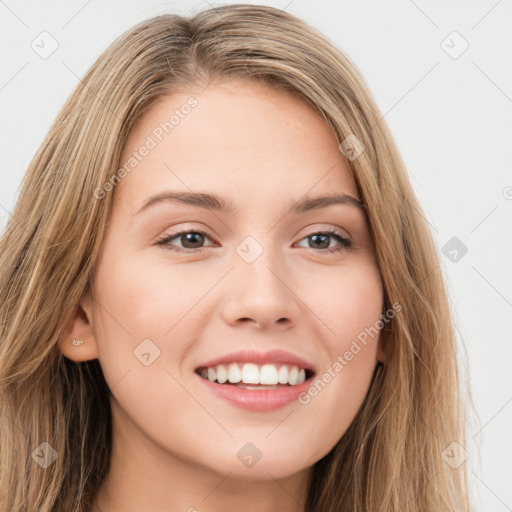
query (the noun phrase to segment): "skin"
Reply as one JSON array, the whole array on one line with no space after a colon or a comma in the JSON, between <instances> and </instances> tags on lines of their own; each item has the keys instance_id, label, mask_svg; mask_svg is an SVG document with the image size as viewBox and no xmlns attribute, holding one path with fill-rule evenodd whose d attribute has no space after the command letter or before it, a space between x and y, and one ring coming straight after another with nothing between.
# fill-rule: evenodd
<instances>
[{"instance_id":1,"label":"skin","mask_svg":"<svg viewBox=\"0 0 512 512\"><path fill-rule=\"evenodd\" d=\"M241 349L286 349L314 364L318 377L349 349L357 335L378 320L383 308L383 288L363 210L348 204L334 205L300 214L290 213L290 205L305 197L337 192L360 198L348 164L326 122L306 102L264 85L238 79L211 84L203 93L193 93L199 104L116 186L110 222L96 263L92 291L85 293L59 343L63 354L76 362L98 358L112 393L113 445L111 469L95 499L95 510L103 512L149 510L295 512L302 511L312 465L331 450L349 427L366 395L377 360L385 360L379 337L374 337L307 405L295 402L273 412L246 411L212 395L193 371L206 360ZM211 192L231 199L240 211L235 215L164 201L135 216L149 196L168 190ZM191 92L164 97L137 122L124 149L122 163L145 142L148 135L191 97ZM206 230L205 241L192 243L183 236L174 238L172 244L189 252L172 252L154 242L177 231ZM315 244L311 236L333 227L352 241L351 247L329 255L324 247L343 247L333 236ZM137 346L147 337L160 349L160 355L147 367L133 354ZM235 250L250 235L262 246L263 253L249 265ZM261 460L247 468L235 455L249 441L263 454ZM73 346L72 338L84 340L83 345Z\"/></svg>"}]
</instances>

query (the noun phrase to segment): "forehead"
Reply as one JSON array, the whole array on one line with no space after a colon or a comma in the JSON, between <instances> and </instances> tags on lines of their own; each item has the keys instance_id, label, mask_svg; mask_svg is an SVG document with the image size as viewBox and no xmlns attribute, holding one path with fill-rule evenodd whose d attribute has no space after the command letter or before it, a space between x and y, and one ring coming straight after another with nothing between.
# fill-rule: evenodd
<instances>
[{"instance_id":1,"label":"forehead","mask_svg":"<svg viewBox=\"0 0 512 512\"><path fill-rule=\"evenodd\" d=\"M203 92L182 92L163 97L140 118L132 130L123 151L121 165L125 164L138 153L137 165L117 186L116 195L131 212L149 196L167 189L187 191L198 190L231 196L237 204L250 197L259 198L265 205L282 200L288 203L290 197L300 198L307 193L313 194L338 192L358 196L354 180L347 162L340 151L334 134L323 118L307 102L296 96L270 86L246 80L230 80L208 86ZM142 152L144 145L150 149Z\"/></svg>"}]
</instances>

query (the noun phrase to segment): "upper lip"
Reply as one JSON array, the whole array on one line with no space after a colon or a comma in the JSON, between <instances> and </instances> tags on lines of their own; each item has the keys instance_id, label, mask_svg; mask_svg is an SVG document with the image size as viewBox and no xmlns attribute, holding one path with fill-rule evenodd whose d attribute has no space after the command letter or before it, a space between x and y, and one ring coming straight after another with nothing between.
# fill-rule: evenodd
<instances>
[{"instance_id":1,"label":"upper lip","mask_svg":"<svg viewBox=\"0 0 512 512\"><path fill-rule=\"evenodd\" d=\"M292 353L278 349L263 352L256 350L243 350L227 354L207 361L199 366L196 370L200 368L206 368L216 366L222 364L226 364L238 362L243 363L268 364L273 364L278 363L294 365L312 371L310 372L316 373L313 365L302 358Z\"/></svg>"}]
</instances>

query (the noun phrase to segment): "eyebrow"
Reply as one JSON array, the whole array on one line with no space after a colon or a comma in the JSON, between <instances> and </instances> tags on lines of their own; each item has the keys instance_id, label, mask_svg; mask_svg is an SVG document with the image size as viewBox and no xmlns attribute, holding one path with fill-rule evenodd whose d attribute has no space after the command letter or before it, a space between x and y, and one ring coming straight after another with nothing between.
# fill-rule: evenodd
<instances>
[{"instance_id":1,"label":"eyebrow","mask_svg":"<svg viewBox=\"0 0 512 512\"><path fill-rule=\"evenodd\" d=\"M233 214L238 213L238 210L233 202L229 199L214 194L197 192L188 192L166 191L150 197L134 215L138 215L152 206L161 203L178 203L190 205L206 209ZM315 197L306 197L291 206L292 213L302 213L336 204L344 204L354 206L361 209L365 209L364 205L356 198L350 195L337 193Z\"/></svg>"}]
</instances>

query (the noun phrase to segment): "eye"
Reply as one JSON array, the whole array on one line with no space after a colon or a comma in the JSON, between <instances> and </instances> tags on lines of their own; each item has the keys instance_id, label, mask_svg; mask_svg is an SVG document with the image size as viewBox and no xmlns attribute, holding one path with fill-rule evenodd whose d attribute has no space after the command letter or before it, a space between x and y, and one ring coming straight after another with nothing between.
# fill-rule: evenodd
<instances>
[{"instance_id":1,"label":"eye","mask_svg":"<svg viewBox=\"0 0 512 512\"><path fill-rule=\"evenodd\" d=\"M338 231L334 229L329 229L318 232L315 232L308 235L302 240L311 239L313 243L313 248L318 248L321 252L334 253L339 252L351 247L352 244L351 241ZM331 248L329 247L330 243L330 239L334 239L338 241L340 245L337 247Z\"/></svg>"},{"instance_id":2,"label":"eye","mask_svg":"<svg viewBox=\"0 0 512 512\"><path fill-rule=\"evenodd\" d=\"M206 232L199 230L190 230L188 231L179 231L156 242L156 245L164 246L168 251L185 252L201 252L204 247L200 247L200 244L204 242L205 238L209 238ZM171 241L177 239L184 244L184 247L176 247Z\"/></svg>"},{"instance_id":3,"label":"eye","mask_svg":"<svg viewBox=\"0 0 512 512\"><path fill-rule=\"evenodd\" d=\"M205 240L209 238L209 234L201 230L190 230L186 231L180 231L170 235L166 235L154 244L159 245L170 251L190 253L198 253L203 251L206 247L201 247ZM334 228L312 233L300 240L312 239L314 245L310 248L317 249L321 252L334 253L345 250L351 246L351 241ZM339 245L334 248L330 248L330 239L334 239L338 241ZM171 242L177 238L183 245L180 248Z\"/></svg>"}]
</instances>

